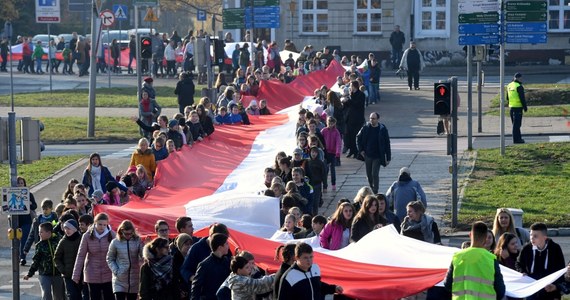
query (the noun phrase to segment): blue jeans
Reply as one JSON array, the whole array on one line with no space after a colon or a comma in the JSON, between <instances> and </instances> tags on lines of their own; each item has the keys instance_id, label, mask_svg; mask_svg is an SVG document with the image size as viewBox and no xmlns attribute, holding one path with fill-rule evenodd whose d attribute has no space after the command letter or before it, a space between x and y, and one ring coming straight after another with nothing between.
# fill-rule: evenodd
<instances>
[{"instance_id":1,"label":"blue jeans","mask_svg":"<svg viewBox=\"0 0 570 300\"><path fill-rule=\"evenodd\" d=\"M36 58L36 73L42 73L42 59L40 58Z\"/></svg>"},{"instance_id":2,"label":"blue jeans","mask_svg":"<svg viewBox=\"0 0 570 300\"><path fill-rule=\"evenodd\" d=\"M322 195L322 183L318 183L320 184L313 184L313 198L312 211L312 215L315 216L318 214L318 210L319 208L320 202Z\"/></svg>"},{"instance_id":3,"label":"blue jeans","mask_svg":"<svg viewBox=\"0 0 570 300\"><path fill-rule=\"evenodd\" d=\"M379 83L369 83L368 89L369 97L369 102L372 103L376 103L380 100L379 97Z\"/></svg>"},{"instance_id":4,"label":"blue jeans","mask_svg":"<svg viewBox=\"0 0 570 300\"><path fill-rule=\"evenodd\" d=\"M31 229L31 224L19 224L19 225L22 230L22 238L20 241L20 251L19 249L20 255L20 259L26 259L26 255L24 253L24 247L28 239L29 233Z\"/></svg>"},{"instance_id":5,"label":"blue jeans","mask_svg":"<svg viewBox=\"0 0 570 300\"><path fill-rule=\"evenodd\" d=\"M42 300L53 300L64 299L64 286L62 278L60 275L55 276L39 275L39 281L41 289L42 296Z\"/></svg>"},{"instance_id":6,"label":"blue jeans","mask_svg":"<svg viewBox=\"0 0 570 300\"><path fill-rule=\"evenodd\" d=\"M398 49L392 48L391 57L392 68L398 68L399 66L402 55L402 49Z\"/></svg>"},{"instance_id":7,"label":"blue jeans","mask_svg":"<svg viewBox=\"0 0 570 300\"><path fill-rule=\"evenodd\" d=\"M513 142L517 142L522 140L521 132L520 128L522 124L523 112L523 108L510 108L510 115L512 123L513 129L512 127L512 132Z\"/></svg>"},{"instance_id":8,"label":"blue jeans","mask_svg":"<svg viewBox=\"0 0 570 300\"><path fill-rule=\"evenodd\" d=\"M82 286L74 282L71 278L65 277L64 276L64 280L67 298L69 300L80 300L82 299L81 290Z\"/></svg>"}]
</instances>

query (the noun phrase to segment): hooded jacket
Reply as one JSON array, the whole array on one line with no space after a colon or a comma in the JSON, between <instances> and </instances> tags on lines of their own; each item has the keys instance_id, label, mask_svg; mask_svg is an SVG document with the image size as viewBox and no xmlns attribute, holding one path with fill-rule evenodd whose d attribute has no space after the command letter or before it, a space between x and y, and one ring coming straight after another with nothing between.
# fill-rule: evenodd
<instances>
[{"instance_id":1,"label":"hooded jacket","mask_svg":"<svg viewBox=\"0 0 570 300\"><path fill-rule=\"evenodd\" d=\"M32 277L37 270L39 273L39 275L52 276L59 276L60 274L59 270L56 267L53 260L59 239L57 235L53 234L48 240L42 240L36 244L35 253L33 257L33 261L28 272L28 277Z\"/></svg>"},{"instance_id":2,"label":"hooded jacket","mask_svg":"<svg viewBox=\"0 0 570 300\"><path fill-rule=\"evenodd\" d=\"M178 82L175 89L174 94L176 94L178 99L178 104L181 106L189 106L194 104L195 86L191 78L187 77L188 78L184 78Z\"/></svg>"},{"instance_id":3,"label":"hooded jacket","mask_svg":"<svg viewBox=\"0 0 570 300\"><path fill-rule=\"evenodd\" d=\"M143 152L139 149L136 149L133 153L131 157L130 166L136 166L140 164L144 166L146 170L148 178L152 180L154 172L156 171L156 164L155 157L151 149L149 148Z\"/></svg>"},{"instance_id":4,"label":"hooded jacket","mask_svg":"<svg viewBox=\"0 0 570 300\"><path fill-rule=\"evenodd\" d=\"M75 263L81 240L81 235L78 231L70 236L64 236L60 241L56 248L54 262L57 268L64 278L72 278Z\"/></svg>"},{"instance_id":5,"label":"hooded jacket","mask_svg":"<svg viewBox=\"0 0 570 300\"><path fill-rule=\"evenodd\" d=\"M80 280L82 273L84 276L84 281L87 283L106 283L112 281L112 274L106 262L106 256L111 242L115 237L115 233L109 228L109 232L98 239L95 234L95 226L91 225L87 231L82 237L73 272L72 279L77 282Z\"/></svg>"}]
</instances>

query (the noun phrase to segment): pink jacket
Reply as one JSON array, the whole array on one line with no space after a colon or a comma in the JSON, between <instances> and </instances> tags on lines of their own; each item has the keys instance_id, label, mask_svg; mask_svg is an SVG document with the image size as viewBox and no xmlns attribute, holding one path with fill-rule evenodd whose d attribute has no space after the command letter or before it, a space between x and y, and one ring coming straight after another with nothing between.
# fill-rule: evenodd
<instances>
[{"instance_id":1,"label":"pink jacket","mask_svg":"<svg viewBox=\"0 0 570 300\"><path fill-rule=\"evenodd\" d=\"M331 250L337 250L341 248L343 231L343 226L335 222L328 222L323 229L320 235L320 244L323 248Z\"/></svg>"},{"instance_id":2,"label":"pink jacket","mask_svg":"<svg viewBox=\"0 0 570 300\"><path fill-rule=\"evenodd\" d=\"M336 157L340 157L342 146L342 142L341 137L339 132L337 128L331 129L327 127L326 127L321 130L321 134L323 135L325 142L325 147L327 151L327 153L335 154Z\"/></svg>"},{"instance_id":3,"label":"pink jacket","mask_svg":"<svg viewBox=\"0 0 570 300\"><path fill-rule=\"evenodd\" d=\"M72 279L75 281L79 281L83 272L83 281L87 283L106 283L112 281L112 273L107 264L106 258L110 243L109 238L109 234L113 240L115 236L115 232L111 231L106 235L99 239L94 235L94 226L92 225L82 237L73 272Z\"/></svg>"}]
</instances>

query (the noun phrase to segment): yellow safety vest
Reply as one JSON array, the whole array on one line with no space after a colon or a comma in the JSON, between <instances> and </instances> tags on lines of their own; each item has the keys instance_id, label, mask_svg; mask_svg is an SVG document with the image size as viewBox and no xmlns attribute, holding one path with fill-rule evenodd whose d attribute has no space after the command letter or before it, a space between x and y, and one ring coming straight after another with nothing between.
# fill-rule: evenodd
<instances>
[{"instance_id":1,"label":"yellow safety vest","mask_svg":"<svg viewBox=\"0 0 570 300\"><path fill-rule=\"evenodd\" d=\"M519 93L518 93L517 89L520 85L520 83L515 81L513 81L507 85L507 92L509 104L509 107L520 108L524 107L523 106L521 101Z\"/></svg>"},{"instance_id":2,"label":"yellow safety vest","mask_svg":"<svg viewBox=\"0 0 570 300\"><path fill-rule=\"evenodd\" d=\"M492 300L496 300L496 293L494 289L495 263L496 257L485 249L481 248L470 247L455 253L452 261L453 267L452 299L457 300L487 299Z\"/></svg>"}]
</instances>

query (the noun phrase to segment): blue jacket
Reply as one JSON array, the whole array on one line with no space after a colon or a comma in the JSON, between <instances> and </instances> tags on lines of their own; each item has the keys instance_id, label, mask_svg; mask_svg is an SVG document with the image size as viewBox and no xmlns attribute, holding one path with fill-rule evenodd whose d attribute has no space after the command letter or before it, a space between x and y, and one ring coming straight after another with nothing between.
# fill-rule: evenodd
<instances>
[{"instance_id":1,"label":"blue jacket","mask_svg":"<svg viewBox=\"0 0 570 300\"><path fill-rule=\"evenodd\" d=\"M164 159L168 157L168 150L163 146L160 150L156 150L153 144L152 151L155 157L155 161L157 162Z\"/></svg>"},{"instance_id":2,"label":"blue jacket","mask_svg":"<svg viewBox=\"0 0 570 300\"><path fill-rule=\"evenodd\" d=\"M229 275L230 273L230 260L227 256L217 257L212 252L206 259L199 263L195 276L192 282L191 300L217 300L216 293L218 289Z\"/></svg>"},{"instance_id":3,"label":"blue jacket","mask_svg":"<svg viewBox=\"0 0 570 300\"><path fill-rule=\"evenodd\" d=\"M223 116L219 114L215 117L216 122L220 124L231 124L231 118L229 114L226 114Z\"/></svg>"},{"instance_id":4,"label":"blue jacket","mask_svg":"<svg viewBox=\"0 0 570 300\"><path fill-rule=\"evenodd\" d=\"M242 123L242 117L239 113L237 114L229 114L229 115L231 122L230 124L241 123Z\"/></svg>"}]
</instances>

